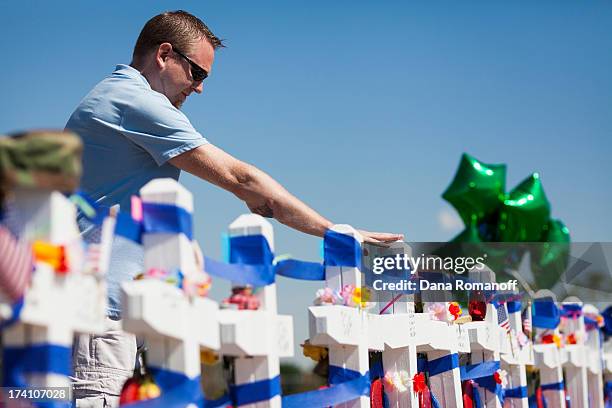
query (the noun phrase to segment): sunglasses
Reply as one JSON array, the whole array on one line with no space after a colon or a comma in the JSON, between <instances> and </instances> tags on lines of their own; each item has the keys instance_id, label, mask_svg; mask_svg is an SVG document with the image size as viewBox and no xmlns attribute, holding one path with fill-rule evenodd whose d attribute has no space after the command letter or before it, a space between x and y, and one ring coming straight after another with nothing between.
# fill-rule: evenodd
<instances>
[{"instance_id":1,"label":"sunglasses","mask_svg":"<svg viewBox=\"0 0 612 408\"><path fill-rule=\"evenodd\" d=\"M190 69L191 75L194 81L198 82L202 81L207 78L208 74L207 70L201 67L173 46L173 51L187 61L190 65Z\"/></svg>"}]
</instances>

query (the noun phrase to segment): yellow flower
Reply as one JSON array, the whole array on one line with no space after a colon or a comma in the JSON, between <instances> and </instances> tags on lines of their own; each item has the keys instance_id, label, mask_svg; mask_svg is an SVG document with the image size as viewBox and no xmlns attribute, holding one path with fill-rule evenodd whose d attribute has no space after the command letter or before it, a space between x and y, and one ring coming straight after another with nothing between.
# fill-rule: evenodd
<instances>
[{"instance_id":1,"label":"yellow flower","mask_svg":"<svg viewBox=\"0 0 612 408\"><path fill-rule=\"evenodd\" d=\"M354 304L358 305L362 308L365 308L371 297L371 293L370 292L367 288L357 287L354 290L352 298Z\"/></svg>"}]
</instances>

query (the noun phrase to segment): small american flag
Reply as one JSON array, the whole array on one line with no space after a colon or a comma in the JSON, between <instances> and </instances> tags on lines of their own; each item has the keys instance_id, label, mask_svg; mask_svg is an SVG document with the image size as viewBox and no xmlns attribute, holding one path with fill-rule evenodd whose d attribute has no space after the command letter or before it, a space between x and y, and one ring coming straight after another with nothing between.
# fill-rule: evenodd
<instances>
[{"instance_id":1,"label":"small american flag","mask_svg":"<svg viewBox=\"0 0 612 408\"><path fill-rule=\"evenodd\" d=\"M99 244L92 243L87 247L86 258L86 263L85 270L92 273L96 273L100 272L100 268L101 250Z\"/></svg>"},{"instance_id":2,"label":"small american flag","mask_svg":"<svg viewBox=\"0 0 612 408\"><path fill-rule=\"evenodd\" d=\"M533 329L532 328L532 323L531 308L529 307L523 311L522 322L523 330L528 336L531 335Z\"/></svg>"},{"instance_id":3,"label":"small american flag","mask_svg":"<svg viewBox=\"0 0 612 408\"><path fill-rule=\"evenodd\" d=\"M498 325L503 328L506 332L508 335L510 332L510 326L505 304L499 304L497 308L498 316Z\"/></svg>"},{"instance_id":4,"label":"small american flag","mask_svg":"<svg viewBox=\"0 0 612 408\"><path fill-rule=\"evenodd\" d=\"M0 294L3 293L9 300L13 302L19 299L25 291L29 283L33 264L32 255L30 247L24 243L18 241L7 229L0 225Z\"/></svg>"}]
</instances>

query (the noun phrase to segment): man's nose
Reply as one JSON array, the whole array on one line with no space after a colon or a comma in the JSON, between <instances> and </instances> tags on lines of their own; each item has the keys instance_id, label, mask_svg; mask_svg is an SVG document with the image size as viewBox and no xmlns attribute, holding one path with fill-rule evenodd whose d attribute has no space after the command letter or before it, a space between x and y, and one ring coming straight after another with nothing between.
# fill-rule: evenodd
<instances>
[{"instance_id":1,"label":"man's nose","mask_svg":"<svg viewBox=\"0 0 612 408\"><path fill-rule=\"evenodd\" d=\"M200 81L195 83L195 86L193 86L193 89L196 93L201 94L203 90L203 81Z\"/></svg>"}]
</instances>

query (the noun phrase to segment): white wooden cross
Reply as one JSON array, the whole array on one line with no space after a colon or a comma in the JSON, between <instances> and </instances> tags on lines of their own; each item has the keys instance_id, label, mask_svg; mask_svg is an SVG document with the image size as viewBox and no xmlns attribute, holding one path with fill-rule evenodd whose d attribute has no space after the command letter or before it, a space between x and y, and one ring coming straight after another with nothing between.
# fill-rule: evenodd
<instances>
[{"instance_id":1,"label":"white wooden cross","mask_svg":"<svg viewBox=\"0 0 612 408\"><path fill-rule=\"evenodd\" d=\"M309 316L310 344L327 347L329 351L329 365L351 370L363 375L369 371L369 346L376 341L370 339L371 334L376 332L375 327L376 323L366 311L353 307L337 305L329 305L325 306L309 306ZM325 266L325 285L333 291L340 292L345 285L352 285L358 288L362 287L362 280L361 271L356 267L334 266ZM363 241L361 234L348 225L341 224L332 226L331 231L351 236L361 245ZM370 396L362 396L351 401L336 406L343 408L370 408Z\"/></svg>"},{"instance_id":2,"label":"white wooden cross","mask_svg":"<svg viewBox=\"0 0 612 408\"><path fill-rule=\"evenodd\" d=\"M420 293L423 304L423 313L415 315L422 320L419 324L420 339L418 341L417 352L426 353L428 361L446 358L454 354L471 352L467 329L461 325L453 324L453 317L448 310L452 300L452 295L450 291L430 290L424 290ZM462 407L463 405L460 369L457 367L449 371L429 377L431 392L443 407ZM441 303L444 307L443 321L434 320L429 313L430 307Z\"/></svg>"},{"instance_id":3,"label":"white wooden cross","mask_svg":"<svg viewBox=\"0 0 612 408\"><path fill-rule=\"evenodd\" d=\"M558 327L554 329L546 329L535 327L535 320L534 322L535 337L534 352L534 362L540 373L540 381L542 386L553 384L563 383L563 372L562 368L567 360L567 355L564 349L558 347L554 344L541 344L541 336L545 334L560 335ZM559 390L554 389L548 390L543 390L543 394L550 406L565 406L565 392L563 388ZM534 302L542 301L547 302L551 302L556 305L556 297L550 290L540 290L534 294Z\"/></svg>"},{"instance_id":4,"label":"white wooden cross","mask_svg":"<svg viewBox=\"0 0 612 408\"><path fill-rule=\"evenodd\" d=\"M508 337L504 329L499 326L498 321L498 311L494 304L487 302L486 307L486 314L483 321L475 321L466 323L462 325L462 330L467 330L469 334L472 364L483 363L489 361L500 361L502 351L509 351ZM492 407L501 408L501 403L496 394L482 387L475 387L474 392L479 392L480 399L485 407ZM472 281L486 283L495 282L495 273L486 267L481 270L474 269L469 272L469 276ZM499 306L505 308L505 303Z\"/></svg>"},{"instance_id":5,"label":"white wooden cross","mask_svg":"<svg viewBox=\"0 0 612 408\"><path fill-rule=\"evenodd\" d=\"M260 301L260 308L256 310L234 310L228 309L220 310L219 318L221 334L221 353L230 356L235 356L234 365L234 382L235 386L247 385L256 382L274 379L280 374L280 357L293 357L293 321L290 315L277 315L276 283L257 288L255 292ZM253 214L247 214L239 217L229 225L229 233L230 237L257 235L262 235L268 242L270 249L274 250L273 230L271 224L261 216ZM281 407L281 395L276 395L270 399L240 406L255 408Z\"/></svg>"},{"instance_id":6,"label":"white wooden cross","mask_svg":"<svg viewBox=\"0 0 612 408\"><path fill-rule=\"evenodd\" d=\"M518 333L523 333L523 328L521 312L520 309L513 312L508 311L508 315L511 331L512 341L510 353L502 353L501 358L502 368L508 372L508 383L507 388L515 389L517 388L526 389L527 385L526 365L534 365L533 344L530 338L525 345L521 345L514 341ZM506 396L505 403L509 408L528 408L528 399L526 395L524 398L513 398ZM527 313L531 313L530 305L528 305Z\"/></svg>"},{"instance_id":7,"label":"white wooden cross","mask_svg":"<svg viewBox=\"0 0 612 408\"><path fill-rule=\"evenodd\" d=\"M106 315L106 287L103 277L104 269L95 274L84 272L84 255L83 245L76 222L76 208L64 195L56 191L29 189L15 189L12 218L15 225L19 230L15 232L23 240L31 244L37 241L54 246L64 246L68 271L57 271L49 263L37 261L30 285L24 296L24 304L18 321L3 331L4 347L23 347L39 345L53 345L71 348L74 333L98 333L103 331ZM71 384L67 376L51 373L26 374L26 380L30 386L67 387ZM103 230L108 233L108 227Z\"/></svg>"},{"instance_id":8,"label":"white wooden cross","mask_svg":"<svg viewBox=\"0 0 612 408\"><path fill-rule=\"evenodd\" d=\"M565 348L568 358L564 365L566 390L572 404L576 406L583 406L588 407L587 360L587 351L584 345L586 334L584 319L582 312L577 316L568 318L561 316L562 322L560 329L565 341ZM571 305L582 309L583 304L577 297L569 297L563 300L562 306L567 305ZM568 340L570 335L574 336L576 344L570 344Z\"/></svg>"},{"instance_id":9,"label":"white wooden cross","mask_svg":"<svg viewBox=\"0 0 612 408\"><path fill-rule=\"evenodd\" d=\"M584 345L586 350L587 366L587 375L589 402L591 408L604 408L603 382L603 371L602 362L605 361L602 355L603 349L601 346L602 339L601 338L602 334L600 330L597 329L593 330L587 330L586 337ZM583 307L583 314L586 316L595 316L599 315L599 311L592 304L585 304Z\"/></svg>"},{"instance_id":10,"label":"white wooden cross","mask_svg":"<svg viewBox=\"0 0 612 408\"><path fill-rule=\"evenodd\" d=\"M196 296L189 296L176 286L158 279L143 279L122 283L122 325L124 330L144 337L147 349L147 362L150 367L182 374L191 379L196 379L201 374L200 357L200 349L219 350L218 304L207 298ZM169 272L179 269L184 274L186 279L198 280L198 274L192 241L183 233L155 233L143 233L144 259L145 272L153 268ZM194 211L192 194L172 178L152 180L139 191L143 203L174 205L184 209L190 214Z\"/></svg>"},{"instance_id":11,"label":"white wooden cross","mask_svg":"<svg viewBox=\"0 0 612 408\"><path fill-rule=\"evenodd\" d=\"M417 349L415 340L417 336L417 331L422 331L424 327L417 327L417 320L415 314L414 296L391 291L375 291L372 298L377 300L373 313L379 313L379 329L375 331L379 338L379 348L383 348L382 357L382 363L385 375L392 375L405 371L410 382L418 372L417 361ZM390 408L418 408L419 404L417 394L413 392L411 381L405 391L401 391L396 387L385 385L384 389ZM364 248L364 262L372 265L375 258L383 256L405 255L409 257L413 254L411 248L403 242L399 241L386 247L369 246L366 254ZM385 275L380 275L383 280Z\"/></svg>"}]
</instances>

